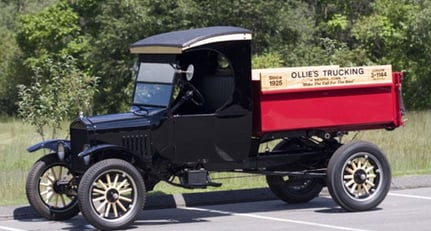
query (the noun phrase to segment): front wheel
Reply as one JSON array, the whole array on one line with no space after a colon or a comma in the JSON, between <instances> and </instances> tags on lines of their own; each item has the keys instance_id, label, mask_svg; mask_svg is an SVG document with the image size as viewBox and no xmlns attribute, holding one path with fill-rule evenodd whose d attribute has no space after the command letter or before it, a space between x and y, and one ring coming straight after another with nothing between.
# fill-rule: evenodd
<instances>
[{"instance_id":1,"label":"front wheel","mask_svg":"<svg viewBox=\"0 0 431 231\"><path fill-rule=\"evenodd\" d=\"M322 189L323 185L321 180L316 178L311 178L289 177L285 177L277 175L267 175L266 180L271 191L279 198L284 201L288 203L305 203L313 199L318 196Z\"/></svg>"},{"instance_id":2,"label":"front wheel","mask_svg":"<svg viewBox=\"0 0 431 231\"><path fill-rule=\"evenodd\" d=\"M65 220L73 217L79 213L78 201L76 191L77 186L73 176L64 162L60 161L55 153L44 156L35 162L28 175L26 182L26 195L31 206L40 215L51 220Z\"/></svg>"},{"instance_id":3,"label":"front wheel","mask_svg":"<svg viewBox=\"0 0 431 231\"><path fill-rule=\"evenodd\" d=\"M90 224L102 230L109 230L125 228L134 222L136 218L140 215L143 210L145 199L145 186L141 175L137 169L130 163L119 159L107 159L99 162L90 167L82 177L78 191L79 204L83 216L88 220Z\"/></svg>"},{"instance_id":4,"label":"front wheel","mask_svg":"<svg viewBox=\"0 0 431 231\"><path fill-rule=\"evenodd\" d=\"M328 185L328 189L332 197L340 206L348 211L362 211L372 209L379 205L385 198L390 188L391 180L391 172L388 160L376 145L362 141L356 141L345 144L335 151L328 164L327 181Z\"/></svg>"}]
</instances>

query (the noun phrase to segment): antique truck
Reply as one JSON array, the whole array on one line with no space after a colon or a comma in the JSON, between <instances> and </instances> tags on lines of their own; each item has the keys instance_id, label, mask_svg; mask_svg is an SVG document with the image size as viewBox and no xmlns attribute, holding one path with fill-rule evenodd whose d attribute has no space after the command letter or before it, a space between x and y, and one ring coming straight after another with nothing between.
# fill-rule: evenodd
<instances>
[{"instance_id":1,"label":"antique truck","mask_svg":"<svg viewBox=\"0 0 431 231\"><path fill-rule=\"evenodd\" d=\"M403 108L401 94L401 72L392 72L391 66L353 67L324 66L251 70L251 45L252 32L242 28L221 26L170 32L152 36L132 44L130 50L138 56L136 80L130 112L88 117L82 115L70 124L70 140L50 140L28 147L29 152L47 148L51 153L40 158L30 170L26 185L26 192L30 204L41 216L56 220L65 220L81 212L90 224L99 229L119 229L129 227L143 210L146 194L160 181L187 188L202 188L221 185L210 180L209 172L232 171L265 175L270 189L278 197L288 203L304 203L318 196L323 187L327 186L334 201L347 211L360 211L373 209L385 199L391 184L391 171L387 159L379 148L368 142L355 140L343 144L340 139L349 132L370 129L392 129L403 125Z\"/></svg>"}]
</instances>

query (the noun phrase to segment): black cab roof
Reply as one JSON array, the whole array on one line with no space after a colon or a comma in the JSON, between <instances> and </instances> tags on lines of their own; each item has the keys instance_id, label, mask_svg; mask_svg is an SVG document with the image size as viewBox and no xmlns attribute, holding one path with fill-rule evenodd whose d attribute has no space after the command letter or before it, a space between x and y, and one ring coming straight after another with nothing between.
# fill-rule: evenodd
<instances>
[{"instance_id":1,"label":"black cab roof","mask_svg":"<svg viewBox=\"0 0 431 231\"><path fill-rule=\"evenodd\" d=\"M188 49L208 44L227 41L251 40L252 35L251 31L243 28L228 26L216 26L214 27L208 27L195 29L176 31L154 35L138 41L132 44L130 49L131 53L138 54L180 54Z\"/></svg>"}]
</instances>

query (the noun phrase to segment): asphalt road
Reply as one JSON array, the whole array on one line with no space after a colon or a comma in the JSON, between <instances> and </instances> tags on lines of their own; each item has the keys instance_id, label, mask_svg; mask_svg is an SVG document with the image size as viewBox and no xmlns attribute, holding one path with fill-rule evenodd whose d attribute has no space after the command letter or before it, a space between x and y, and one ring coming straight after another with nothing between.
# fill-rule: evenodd
<instances>
[{"instance_id":1,"label":"asphalt road","mask_svg":"<svg viewBox=\"0 0 431 231\"><path fill-rule=\"evenodd\" d=\"M130 229L135 230L185 230L190 231L235 230L259 231L266 230L305 230L309 231L344 230L356 231L369 230L389 231L400 230L418 231L423 230L431 230L431 187L397 190L391 190L384 202L375 210L364 212L351 213L341 210L326 193L306 204L298 205L290 205L278 200L268 200L256 202L236 203L205 206L184 206L176 208L145 210L143 216L138 219ZM40 218L26 219L16 219L0 220L0 231L45 230L93 230L93 226L88 225L83 216L79 215L67 221L59 222L49 221Z\"/></svg>"}]
</instances>

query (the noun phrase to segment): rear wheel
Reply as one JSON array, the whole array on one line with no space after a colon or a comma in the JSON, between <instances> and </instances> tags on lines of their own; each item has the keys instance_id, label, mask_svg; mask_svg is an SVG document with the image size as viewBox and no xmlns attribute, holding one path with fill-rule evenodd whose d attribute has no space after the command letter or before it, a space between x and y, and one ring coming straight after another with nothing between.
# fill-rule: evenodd
<instances>
[{"instance_id":1,"label":"rear wheel","mask_svg":"<svg viewBox=\"0 0 431 231\"><path fill-rule=\"evenodd\" d=\"M372 209L379 205L385 198L390 188L391 180L391 173L389 163L384 155L378 147L370 143L362 141L357 141L342 145L339 149L337 149L329 161L327 177L328 189L332 197L340 206L348 211L362 211Z\"/></svg>"},{"instance_id":2,"label":"rear wheel","mask_svg":"<svg viewBox=\"0 0 431 231\"><path fill-rule=\"evenodd\" d=\"M76 185L73 177L65 163L59 160L56 154L49 154L36 161L29 172L26 183L26 194L29 202L32 207L37 213L46 218L52 220L65 220L73 217L79 213L78 201L76 191L77 185Z\"/></svg>"},{"instance_id":3,"label":"rear wheel","mask_svg":"<svg viewBox=\"0 0 431 231\"><path fill-rule=\"evenodd\" d=\"M286 177L275 175L267 175L266 179L270 189L277 197L284 201L288 203L305 203L313 199L318 196L322 189L323 185L321 179L311 178L290 177Z\"/></svg>"},{"instance_id":4,"label":"rear wheel","mask_svg":"<svg viewBox=\"0 0 431 231\"><path fill-rule=\"evenodd\" d=\"M323 187L323 180L316 178L311 178L290 176L271 175L267 175L266 178L267 183L271 191L279 198L284 201L288 203L305 203L313 199L318 196L321 191ZM293 138L285 139L280 142L274 147L272 151L277 152L277 151L294 152L302 152L307 151L309 147L317 144L312 141L306 138L299 137L301 138ZM283 166L278 168L282 170Z\"/></svg>"},{"instance_id":5,"label":"rear wheel","mask_svg":"<svg viewBox=\"0 0 431 231\"><path fill-rule=\"evenodd\" d=\"M118 159L108 159L99 162L90 167L82 177L78 191L79 203L83 216L88 220L90 224L100 229L105 230L120 229L125 228L133 223L143 210L145 199L145 186L141 175L135 167L128 162Z\"/></svg>"}]
</instances>

